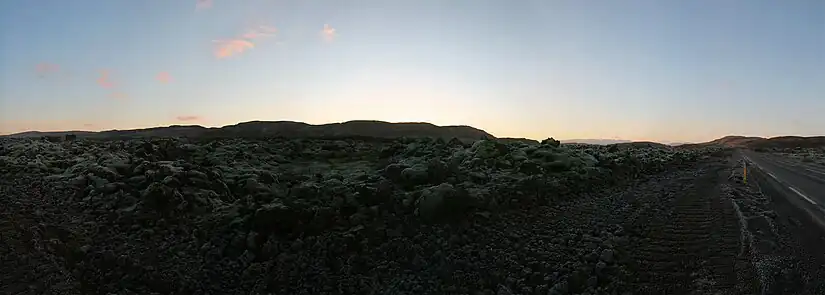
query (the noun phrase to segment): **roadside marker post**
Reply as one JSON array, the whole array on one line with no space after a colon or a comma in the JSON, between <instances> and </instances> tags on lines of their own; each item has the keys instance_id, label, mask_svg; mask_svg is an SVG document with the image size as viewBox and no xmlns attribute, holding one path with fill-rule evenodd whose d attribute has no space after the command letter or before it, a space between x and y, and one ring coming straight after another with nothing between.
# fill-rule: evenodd
<instances>
[{"instance_id":1,"label":"roadside marker post","mask_svg":"<svg viewBox=\"0 0 825 295\"><path fill-rule=\"evenodd\" d=\"M747 184L747 161L745 160L743 160L743 183L746 184Z\"/></svg>"}]
</instances>

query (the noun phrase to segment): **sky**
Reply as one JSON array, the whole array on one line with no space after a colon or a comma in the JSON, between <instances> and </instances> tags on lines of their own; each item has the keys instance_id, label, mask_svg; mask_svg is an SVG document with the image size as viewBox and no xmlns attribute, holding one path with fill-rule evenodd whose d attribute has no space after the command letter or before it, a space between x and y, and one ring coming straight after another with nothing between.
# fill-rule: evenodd
<instances>
[{"instance_id":1,"label":"sky","mask_svg":"<svg viewBox=\"0 0 825 295\"><path fill-rule=\"evenodd\" d=\"M174 125L224 126L252 120L290 120L317 124L357 120L375 120L475 126L499 137L628 139L667 142L703 142L731 134L752 136L825 135L825 0L764 1L760 0L612 0L608 1L512 0L80 0L65 1L0 0L0 134L32 131L130 129Z\"/></svg>"}]
</instances>

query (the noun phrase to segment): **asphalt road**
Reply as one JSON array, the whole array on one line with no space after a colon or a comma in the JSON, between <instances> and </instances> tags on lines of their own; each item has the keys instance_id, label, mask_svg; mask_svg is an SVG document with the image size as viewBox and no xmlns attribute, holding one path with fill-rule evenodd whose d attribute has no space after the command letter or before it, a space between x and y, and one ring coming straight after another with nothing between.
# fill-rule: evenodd
<instances>
[{"instance_id":1,"label":"asphalt road","mask_svg":"<svg viewBox=\"0 0 825 295\"><path fill-rule=\"evenodd\" d=\"M750 170L755 168L767 175L782 196L787 198L796 206L804 210L821 225L825 228L825 167L769 153L759 153L751 151L742 151L742 156L748 162Z\"/></svg>"}]
</instances>

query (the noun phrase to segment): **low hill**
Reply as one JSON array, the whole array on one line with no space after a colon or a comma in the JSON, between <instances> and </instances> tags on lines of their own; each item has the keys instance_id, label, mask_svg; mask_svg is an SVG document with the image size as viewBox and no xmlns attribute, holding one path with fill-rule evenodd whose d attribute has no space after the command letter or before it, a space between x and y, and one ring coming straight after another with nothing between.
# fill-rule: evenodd
<instances>
[{"instance_id":1,"label":"low hill","mask_svg":"<svg viewBox=\"0 0 825 295\"><path fill-rule=\"evenodd\" d=\"M539 144L540 142L541 141L531 139L523 138L500 138L496 139L500 142L505 143L518 143L535 144Z\"/></svg>"},{"instance_id":2,"label":"low hill","mask_svg":"<svg viewBox=\"0 0 825 295\"><path fill-rule=\"evenodd\" d=\"M757 137L733 136L726 136L709 142L709 144L720 145L731 147L746 147L755 142L762 141L766 138Z\"/></svg>"},{"instance_id":3,"label":"low hill","mask_svg":"<svg viewBox=\"0 0 825 295\"><path fill-rule=\"evenodd\" d=\"M265 136L288 137L336 137L359 136L382 138L415 137L465 138L470 139L496 138L490 134L482 130L468 126L439 126L428 123L392 123L380 121L352 121L319 125L313 125L299 122L283 121L277 122L253 121L223 127L218 130L211 130L206 133L210 136L253 137Z\"/></svg>"},{"instance_id":4,"label":"low hill","mask_svg":"<svg viewBox=\"0 0 825 295\"><path fill-rule=\"evenodd\" d=\"M780 137L775 137L751 142L747 144L747 147L752 148L810 148L825 147L825 136L806 137L794 136L782 136Z\"/></svg>"},{"instance_id":5,"label":"low hill","mask_svg":"<svg viewBox=\"0 0 825 295\"><path fill-rule=\"evenodd\" d=\"M496 137L480 129L468 126L439 126L429 123L412 122L408 123L394 123L379 121L358 120L345 122L315 125L301 122L287 121L253 121L218 127L205 127L197 125L177 125L139 129L121 130L110 130L97 132L76 130L47 132L31 131L2 136L12 138L62 137L68 134L73 134L80 138L111 139L123 138L162 137L217 138L230 137L242 137L246 138L267 137L300 138L368 137L375 138L430 137L449 139L454 138L472 140L485 138L496 139ZM695 148L713 145L737 148L806 148L825 147L825 136L806 137L798 136L783 136L770 138L739 136L726 136L709 142L676 145L670 144L679 148ZM606 139L573 139L560 141L564 143L574 143L606 145L662 147L666 144L650 142L635 142L626 140ZM504 142L518 142L534 143L538 141L522 138L497 138Z\"/></svg>"},{"instance_id":6,"label":"low hill","mask_svg":"<svg viewBox=\"0 0 825 295\"><path fill-rule=\"evenodd\" d=\"M439 126L428 123L392 123L380 121L350 121L342 123L337 123L314 125L300 122L286 121L251 121L215 128L211 128L195 125L182 126L178 125L140 129L122 130L111 130L98 132L84 131L72 131L42 132L32 131L8 135L5 137L20 138L51 136L62 136L68 134L74 134L80 138L97 138L104 139L117 138L162 137L189 137L193 138L210 137L246 137L324 138L335 137L363 137L386 138L411 137L425 137L471 139L496 138L490 134L479 129L468 126Z\"/></svg>"},{"instance_id":7,"label":"low hill","mask_svg":"<svg viewBox=\"0 0 825 295\"><path fill-rule=\"evenodd\" d=\"M678 146L683 148L698 147L712 145L717 145L734 148L747 148L751 149L762 148L806 148L825 147L825 136L804 137L800 136L784 136L768 138L758 137L734 136L728 136L705 143L691 144Z\"/></svg>"},{"instance_id":8,"label":"low hill","mask_svg":"<svg viewBox=\"0 0 825 295\"><path fill-rule=\"evenodd\" d=\"M672 148L672 146L665 144L654 142L642 141L638 141L640 142L631 142L619 143L613 144L619 148Z\"/></svg>"},{"instance_id":9,"label":"low hill","mask_svg":"<svg viewBox=\"0 0 825 295\"><path fill-rule=\"evenodd\" d=\"M19 138L34 138L46 136L54 136L61 137L69 134L73 134L80 137L85 136L89 136L98 132L86 131L78 131L58 131L52 132L30 131L1 136L0 137Z\"/></svg>"},{"instance_id":10,"label":"low hill","mask_svg":"<svg viewBox=\"0 0 825 295\"><path fill-rule=\"evenodd\" d=\"M598 145L606 145L622 143L628 143L633 142L629 140L613 139L569 139L567 140L560 140L561 143L566 143L564 144L573 143L589 144Z\"/></svg>"}]
</instances>

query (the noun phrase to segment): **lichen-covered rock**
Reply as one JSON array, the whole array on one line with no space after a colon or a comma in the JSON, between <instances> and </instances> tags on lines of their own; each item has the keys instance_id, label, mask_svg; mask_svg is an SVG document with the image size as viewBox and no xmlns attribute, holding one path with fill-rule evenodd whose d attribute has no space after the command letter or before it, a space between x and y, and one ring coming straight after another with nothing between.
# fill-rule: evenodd
<instances>
[{"instance_id":1,"label":"lichen-covered rock","mask_svg":"<svg viewBox=\"0 0 825 295\"><path fill-rule=\"evenodd\" d=\"M141 193L141 198L146 205L150 207L160 211L164 211L168 209L171 204L173 204L175 195L173 189L160 183L152 183L145 189Z\"/></svg>"},{"instance_id":2,"label":"lichen-covered rock","mask_svg":"<svg viewBox=\"0 0 825 295\"><path fill-rule=\"evenodd\" d=\"M399 164L390 164L385 167L383 171L383 175L387 178L391 180L397 181L401 180L402 175L402 171L407 167L405 167Z\"/></svg>"},{"instance_id":3,"label":"lichen-covered rock","mask_svg":"<svg viewBox=\"0 0 825 295\"><path fill-rule=\"evenodd\" d=\"M417 164L417 165L403 169L401 172L401 178L404 184L409 185L418 185L427 183L429 179L428 171L426 166L422 164Z\"/></svg>"},{"instance_id":4,"label":"lichen-covered rock","mask_svg":"<svg viewBox=\"0 0 825 295\"><path fill-rule=\"evenodd\" d=\"M306 229L304 225L310 223L312 219L312 215L308 212L300 208L288 206L280 202L273 202L275 203L266 204L262 206L254 212L253 223L252 225L258 233L266 234L270 233L280 235L300 234Z\"/></svg>"},{"instance_id":5,"label":"lichen-covered rock","mask_svg":"<svg viewBox=\"0 0 825 295\"><path fill-rule=\"evenodd\" d=\"M534 161L529 160L523 162L518 166L519 172L529 175L535 175L543 173L543 169L541 163Z\"/></svg>"},{"instance_id":6,"label":"lichen-covered rock","mask_svg":"<svg viewBox=\"0 0 825 295\"><path fill-rule=\"evenodd\" d=\"M474 156L479 158L484 159L492 158L507 152L507 145L491 140L480 140L475 142L471 148L472 152Z\"/></svg>"},{"instance_id":7,"label":"lichen-covered rock","mask_svg":"<svg viewBox=\"0 0 825 295\"><path fill-rule=\"evenodd\" d=\"M428 182L431 183L440 183L444 181L450 173L448 165L444 162L440 160L436 159L432 159L427 162L427 169L426 167Z\"/></svg>"},{"instance_id":8,"label":"lichen-covered rock","mask_svg":"<svg viewBox=\"0 0 825 295\"><path fill-rule=\"evenodd\" d=\"M456 189L452 184L446 183L442 184L424 189L416 203L417 211L418 215L424 219L430 221L444 219L452 217L460 217L470 208L475 205L465 189Z\"/></svg>"},{"instance_id":9,"label":"lichen-covered rock","mask_svg":"<svg viewBox=\"0 0 825 295\"><path fill-rule=\"evenodd\" d=\"M557 140L551 137L541 141L541 144L544 145L552 147L559 147L561 143Z\"/></svg>"}]
</instances>

